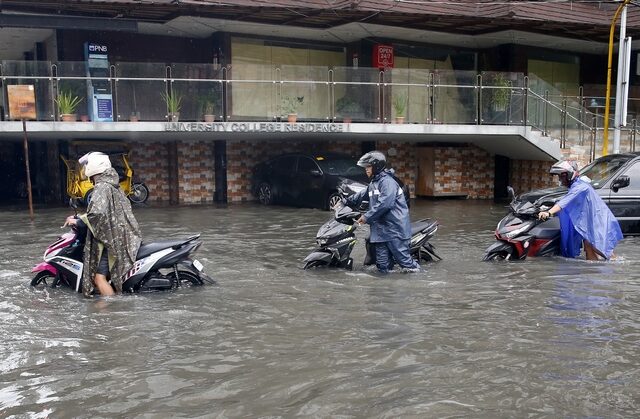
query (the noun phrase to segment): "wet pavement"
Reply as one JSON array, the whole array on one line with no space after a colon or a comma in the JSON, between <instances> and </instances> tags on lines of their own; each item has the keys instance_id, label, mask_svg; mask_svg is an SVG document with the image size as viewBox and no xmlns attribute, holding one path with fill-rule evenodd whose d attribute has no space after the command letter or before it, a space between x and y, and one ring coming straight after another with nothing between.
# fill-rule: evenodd
<instances>
[{"instance_id":1,"label":"wet pavement","mask_svg":"<svg viewBox=\"0 0 640 419\"><path fill-rule=\"evenodd\" d=\"M507 263L481 263L484 249L493 242L493 230L506 209L487 201L415 201L411 209L412 219L431 216L443 223L433 242L444 260L427 266L425 273L382 276L361 268L364 252L362 240L354 251L355 271L300 270L302 259L313 249L316 230L331 214L319 210L237 205L225 207L136 208L145 238L169 238L202 232L204 243L196 255L219 285L152 294L119 296L100 300L87 300L66 290L36 290L29 288L30 268L41 260L44 249L59 233L68 209L37 209L35 222L29 223L24 211L0 210L0 238L3 242L0 261L0 417L37 417L407 417L634 417L640 409L640 316L640 238L625 238L615 250L622 260L608 263L550 258Z\"/></svg>"}]
</instances>

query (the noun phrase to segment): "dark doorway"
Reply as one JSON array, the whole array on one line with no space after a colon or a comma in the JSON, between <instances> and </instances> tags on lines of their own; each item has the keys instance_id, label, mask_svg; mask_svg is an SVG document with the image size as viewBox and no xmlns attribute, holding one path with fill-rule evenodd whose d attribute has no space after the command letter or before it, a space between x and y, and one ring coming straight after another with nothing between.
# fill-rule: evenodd
<instances>
[{"instance_id":1,"label":"dark doorway","mask_svg":"<svg viewBox=\"0 0 640 419\"><path fill-rule=\"evenodd\" d=\"M495 160L494 190L494 201L503 201L509 198L507 190L507 186L509 185L510 173L510 159L507 157L499 155L495 155Z\"/></svg>"}]
</instances>

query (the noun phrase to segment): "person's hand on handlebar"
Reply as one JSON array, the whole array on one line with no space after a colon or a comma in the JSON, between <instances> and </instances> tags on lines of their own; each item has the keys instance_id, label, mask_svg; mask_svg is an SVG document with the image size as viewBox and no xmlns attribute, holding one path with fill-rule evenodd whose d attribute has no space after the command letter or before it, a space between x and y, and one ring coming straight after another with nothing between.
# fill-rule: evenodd
<instances>
[{"instance_id":1,"label":"person's hand on handlebar","mask_svg":"<svg viewBox=\"0 0 640 419\"><path fill-rule=\"evenodd\" d=\"M358 224L362 224L366 223L366 219L365 219L364 215L361 215L356 221Z\"/></svg>"},{"instance_id":2,"label":"person's hand on handlebar","mask_svg":"<svg viewBox=\"0 0 640 419\"><path fill-rule=\"evenodd\" d=\"M543 221L553 216L553 214L548 211L540 211L538 214L538 219Z\"/></svg>"},{"instance_id":3,"label":"person's hand on handlebar","mask_svg":"<svg viewBox=\"0 0 640 419\"><path fill-rule=\"evenodd\" d=\"M76 216L68 216L65 221L64 225L62 227L70 226L74 226L77 224L77 220L78 220Z\"/></svg>"}]
</instances>

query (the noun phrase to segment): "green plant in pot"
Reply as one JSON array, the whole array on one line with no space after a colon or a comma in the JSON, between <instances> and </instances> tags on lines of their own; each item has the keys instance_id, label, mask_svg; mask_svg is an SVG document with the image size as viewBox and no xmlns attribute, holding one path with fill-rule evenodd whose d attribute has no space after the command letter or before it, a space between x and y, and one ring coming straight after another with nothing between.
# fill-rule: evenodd
<instances>
[{"instance_id":1,"label":"green plant in pot","mask_svg":"<svg viewBox=\"0 0 640 419\"><path fill-rule=\"evenodd\" d=\"M491 103L493 110L498 112L502 112L506 110L510 100L511 92L511 81L502 74L498 73L494 75L492 80L494 88L492 89L491 96Z\"/></svg>"},{"instance_id":2,"label":"green plant in pot","mask_svg":"<svg viewBox=\"0 0 640 419\"><path fill-rule=\"evenodd\" d=\"M353 117L360 115L362 110L360 104L350 96L346 95L337 100L336 105L336 111L343 119L343 123L350 123Z\"/></svg>"},{"instance_id":3,"label":"green plant in pot","mask_svg":"<svg viewBox=\"0 0 640 419\"><path fill-rule=\"evenodd\" d=\"M407 99L406 95L402 94L397 94L393 96L393 100L392 104L394 109L396 123L404 123L406 109L407 103Z\"/></svg>"},{"instance_id":4,"label":"green plant in pot","mask_svg":"<svg viewBox=\"0 0 640 419\"><path fill-rule=\"evenodd\" d=\"M83 99L68 90L61 90L55 100L56 105L57 104L60 117L62 121L74 121L77 119L76 110L79 105Z\"/></svg>"},{"instance_id":5,"label":"green plant in pot","mask_svg":"<svg viewBox=\"0 0 640 419\"><path fill-rule=\"evenodd\" d=\"M304 96L294 97L296 96L283 96L281 102L281 109L283 116L287 114L288 122L292 123L297 121L297 112L299 108L303 105L304 101Z\"/></svg>"},{"instance_id":6,"label":"green plant in pot","mask_svg":"<svg viewBox=\"0 0 640 419\"><path fill-rule=\"evenodd\" d=\"M210 95L201 95L198 99L198 107L202 115L205 122L215 122L215 114L216 108L219 102L217 97Z\"/></svg>"},{"instance_id":7,"label":"green plant in pot","mask_svg":"<svg viewBox=\"0 0 640 419\"><path fill-rule=\"evenodd\" d=\"M172 122L177 122L179 119L180 111L182 104L183 97L181 94L177 93L171 89L169 92L161 93L161 95L166 104L168 116L168 120Z\"/></svg>"}]
</instances>

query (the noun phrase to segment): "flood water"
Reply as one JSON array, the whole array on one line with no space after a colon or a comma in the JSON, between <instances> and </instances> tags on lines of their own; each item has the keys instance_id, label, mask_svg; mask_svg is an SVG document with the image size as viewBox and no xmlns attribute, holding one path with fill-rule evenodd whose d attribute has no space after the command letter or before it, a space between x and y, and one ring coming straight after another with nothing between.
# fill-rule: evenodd
<instances>
[{"instance_id":1,"label":"flood water","mask_svg":"<svg viewBox=\"0 0 640 419\"><path fill-rule=\"evenodd\" d=\"M493 202L455 201L414 201L411 218L436 217L442 224L433 242L444 260L428 266L423 273L380 276L362 268L364 253L361 240L353 254L355 271L326 270L302 271L301 261L313 247L316 230L331 214L318 210L236 204L228 207L142 208L134 209L146 238L169 238L201 232L204 243L196 255L219 285L183 289L170 293L119 296L100 300L87 300L66 290L34 290L29 287L31 267L41 261L44 249L58 234L69 209L36 209L36 220L31 224L23 211L0 210L1 257L0 262L0 417L332 417L355 418L384 417L635 417L640 409L640 251L640 238L625 238L615 250L622 260L608 263L552 258L505 263L482 263L483 250L493 242L493 230L506 208Z\"/></svg>"}]
</instances>

